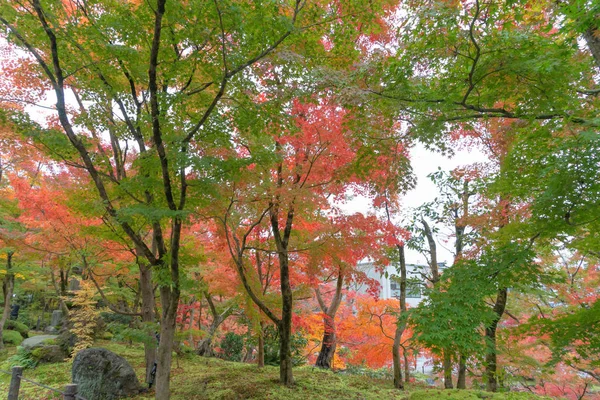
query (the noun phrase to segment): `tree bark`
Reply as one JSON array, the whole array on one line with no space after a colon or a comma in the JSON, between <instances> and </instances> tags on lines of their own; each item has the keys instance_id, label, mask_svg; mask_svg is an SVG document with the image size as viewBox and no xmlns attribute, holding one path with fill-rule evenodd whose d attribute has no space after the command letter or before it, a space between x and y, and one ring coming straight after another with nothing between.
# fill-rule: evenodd
<instances>
[{"instance_id":1,"label":"tree bark","mask_svg":"<svg viewBox=\"0 0 600 400\"><path fill-rule=\"evenodd\" d=\"M189 343L192 348L196 348L195 347L193 332L193 323L195 319L195 309L196 308L192 307L190 313L188 326L188 330L189 334L188 339Z\"/></svg>"},{"instance_id":2,"label":"tree bark","mask_svg":"<svg viewBox=\"0 0 600 400\"><path fill-rule=\"evenodd\" d=\"M430 260L429 264L431 272L431 282L433 286L440 280L438 263L437 260L437 246L431 229L429 225L425 219L421 219L421 222L424 228L424 232L427 239L428 244L429 248Z\"/></svg>"},{"instance_id":3,"label":"tree bark","mask_svg":"<svg viewBox=\"0 0 600 400\"><path fill-rule=\"evenodd\" d=\"M139 263L139 281L142 303L141 311L143 323L153 323L155 320L154 309L155 305L154 296L154 288L152 282L152 272L150 267ZM156 344L154 340L149 340L144 343L144 345L146 372L146 383L150 383L152 379L151 375L156 359Z\"/></svg>"},{"instance_id":4,"label":"tree bark","mask_svg":"<svg viewBox=\"0 0 600 400\"><path fill-rule=\"evenodd\" d=\"M459 357L459 365L457 383L457 389L466 389L466 360L467 356L461 355Z\"/></svg>"},{"instance_id":5,"label":"tree bark","mask_svg":"<svg viewBox=\"0 0 600 400\"><path fill-rule=\"evenodd\" d=\"M321 349L318 356L315 366L322 368L329 369L331 368L331 363L335 353L336 349L336 329L334 319L328 315L324 315L323 318L324 328L324 332L323 336Z\"/></svg>"},{"instance_id":6,"label":"tree bark","mask_svg":"<svg viewBox=\"0 0 600 400\"><path fill-rule=\"evenodd\" d=\"M600 68L600 30L598 29L590 28L585 31L583 36L590 51L595 61L598 68Z\"/></svg>"},{"instance_id":7,"label":"tree bark","mask_svg":"<svg viewBox=\"0 0 600 400\"><path fill-rule=\"evenodd\" d=\"M321 295L320 290L318 287L314 290L320 307L323 314L323 318L324 330L321 349L318 357L315 366L322 368L330 369L332 366L332 361L335 354L337 343L335 317L338 309L341 303L344 278L343 272L343 268L340 266L337 279L335 293L330 305L327 307Z\"/></svg>"},{"instance_id":8,"label":"tree bark","mask_svg":"<svg viewBox=\"0 0 600 400\"><path fill-rule=\"evenodd\" d=\"M450 353L446 351L443 355L443 359L444 381L444 388L447 389L453 389L452 374L452 359Z\"/></svg>"},{"instance_id":9,"label":"tree bark","mask_svg":"<svg viewBox=\"0 0 600 400\"><path fill-rule=\"evenodd\" d=\"M213 350L212 341L216 332L221 324L229 317L233 311L233 307L230 306L220 313L217 310L212 297L209 293L205 293L205 297L209 306L209 309L212 315L213 319L209 328L208 337L202 340L198 347L197 354L201 356L210 357L214 355Z\"/></svg>"},{"instance_id":10,"label":"tree bark","mask_svg":"<svg viewBox=\"0 0 600 400\"><path fill-rule=\"evenodd\" d=\"M0 349L4 349L4 343L2 337L3 332L5 324L10 314L11 308L11 302L14 289L14 275L12 272L12 262L13 252L7 252L7 261L6 265L7 269L3 284L4 303L4 307L1 319L0 320Z\"/></svg>"},{"instance_id":11,"label":"tree bark","mask_svg":"<svg viewBox=\"0 0 600 400\"><path fill-rule=\"evenodd\" d=\"M407 324L406 317L407 310L406 301L406 285L407 277L404 245L397 245L398 255L399 255L400 277L400 296L399 300L400 306L400 317L397 324L392 348L394 379L394 387L398 389L404 389L404 384L402 376L402 369L400 355L401 339Z\"/></svg>"},{"instance_id":12,"label":"tree bark","mask_svg":"<svg viewBox=\"0 0 600 400\"><path fill-rule=\"evenodd\" d=\"M260 331L258 335L258 345L257 364L259 368L260 368L264 367L265 353L263 325L263 324L261 321L260 327Z\"/></svg>"},{"instance_id":13,"label":"tree bark","mask_svg":"<svg viewBox=\"0 0 600 400\"><path fill-rule=\"evenodd\" d=\"M291 341L292 321L292 314L293 296L289 278L289 266L286 252L285 260L280 260L280 271L282 302L282 317L279 325L280 347L280 382L286 386L292 386L294 382L293 378L292 369Z\"/></svg>"},{"instance_id":14,"label":"tree bark","mask_svg":"<svg viewBox=\"0 0 600 400\"><path fill-rule=\"evenodd\" d=\"M156 400L168 400L170 397L170 378L173 346L175 337L177 308L180 293L178 287L171 288L169 287L160 287L161 297L161 302L163 307L160 330L160 338L156 358L157 362L156 383L156 389L155 396Z\"/></svg>"},{"instance_id":15,"label":"tree bark","mask_svg":"<svg viewBox=\"0 0 600 400\"><path fill-rule=\"evenodd\" d=\"M285 226L282 234L279 225L279 204L273 204L270 213L270 220L272 231L276 246L278 256L280 273L280 285L282 301L282 313L281 319L277 325L278 327L280 339L280 382L286 386L292 386L294 383L292 369L291 340L292 326L293 302L293 294L290 281L289 268L289 258L288 247L291 234L294 217L294 208L293 201L287 212ZM281 164L278 171L278 186L282 186Z\"/></svg>"},{"instance_id":16,"label":"tree bark","mask_svg":"<svg viewBox=\"0 0 600 400\"><path fill-rule=\"evenodd\" d=\"M498 386L497 375L497 358L496 335L498 324L504 313L507 302L507 288L502 288L498 290L496 301L493 308L495 316L490 326L486 327L485 333L488 349L486 356L486 369L487 385L486 390L493 392L497 391Z\"/></svg>"},{"instance_id":17,"label":"tree bark","mask_svg":"<svg viewBox=\"0 0 600 400\"><path fill-rule=\"evenodd\" d=\"M410 366L408 356L406 349L404 349L403 352L404 364L405 374L404 379L406 383L409 383L410 379Z\"/></svg>"},{"instance_id":18,"label":"tree bark","mask_svg":"<svg viewBox=\"0 0 600 400\"><path fill-rule=\"evenodd\" d=\"M294 383L292 369L291 340L291 317L289 320L289 324L284 321L288 318L284 314L282 320L279 326L280 346L280 382L286 386L292 386Z\"/></svg>"}]
</instances>

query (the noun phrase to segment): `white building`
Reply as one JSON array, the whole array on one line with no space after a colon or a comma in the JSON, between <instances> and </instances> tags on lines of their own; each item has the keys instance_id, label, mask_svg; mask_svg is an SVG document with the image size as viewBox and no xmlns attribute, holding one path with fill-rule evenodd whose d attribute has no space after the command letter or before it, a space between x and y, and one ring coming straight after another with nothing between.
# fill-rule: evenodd
<instances>
[{"instance_id":1,"label":"white building","mask_svg":"<svg viewBox=\"0 0 600 400\"><path fill-rule=\"evenodd\" d=\"M393 264L383 267L377 267L371 262L363 262L358 265L359 270L364 271L367 277L376 281L380 284L379 299L399 298L400 293L399 272L397 265ZM407 274L407 286L406 299L408 307L414 307L418 305L423 298L423 289L427 283L424 275L429 274L429 266L414 264L406 264ZM367 293L367 284L357 285L356 290L360 293ZM446 268L446 263L439 263L440 273Z\"/></svg>"}]
</instances>

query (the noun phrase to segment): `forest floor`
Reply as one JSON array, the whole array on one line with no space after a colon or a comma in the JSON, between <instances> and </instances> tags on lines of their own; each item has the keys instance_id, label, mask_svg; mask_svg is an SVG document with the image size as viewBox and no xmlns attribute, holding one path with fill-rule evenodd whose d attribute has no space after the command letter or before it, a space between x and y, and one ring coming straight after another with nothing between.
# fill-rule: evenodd
<instances>
[{"instance_id":1,"label":"forest floor","mask_svg":"<svg viewBox=\"0 0 600 400\"><path fill-rule=\"evenodd\" d=\"M269 366L259 370L255 365L225 361L214 358L206 358L193 355L186 355L179 357L174 357L171 384L172 400L212 399L217 400L258 399L269 399L294 400L299 399L360 400L399 399L413 400L444 399L451 400L478 399L499 400L504 399L517 400L542 399L527 393L499 393L493 394L475 390L445 391L412 385L405 391L393 390L391 381L321 370L308 366L294 368L296 384L294 388L285 388L278 384L278 368ZM62 363L39 365L34 369L25 370L24 377L60 390L71 380L71 360ZM131 346L113 342L103 341L96 344L97 347L104 347L127 359L135 370L142 383L144 374L144 354L142 345ZM22 382L19 398L23 400L44 400L55 399L51 391L33 385L27 382ZM0 360L0 369L6 371L11 368L5 359L16 352L16 347L9 347ZM7 393L10 377L0 372L0 393ZM134 400L153 399L153 393L149 392L135 397Z\"/></svg>"}]
</instances>

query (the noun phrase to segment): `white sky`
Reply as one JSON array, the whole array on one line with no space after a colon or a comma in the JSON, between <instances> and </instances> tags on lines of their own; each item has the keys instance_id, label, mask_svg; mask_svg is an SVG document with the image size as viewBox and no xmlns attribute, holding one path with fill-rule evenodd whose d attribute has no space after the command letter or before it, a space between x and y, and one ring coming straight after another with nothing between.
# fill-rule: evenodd
<instances>
[{"instance_id":1,"label":"white sky","mask_svg":"<svg viewBox=\"0 0 600 400\"><path fill-rule=\"evenodd\" d=\"M427 176L440 168L445 171L450 171L461 166L466 166L474 163L487 161L486 155L476 148L456 150L451 158L427 149L423 145L418 144L411 149L410 155L412 167L417 180L415 188L411 190L402 198L401 213L405 215L409 214L411 209L415 208L426 202L432 201L437 196L439 192L436 186ZM344 211L350 213L358 212L366 213L370 210L369 201L364 198L356 197L352 201L340 206ZM438 262L447 262L451 265L453 258L453 254L451 250L452 243L446 244L444 241L445 237L436 237L438 256ZM406 249L406 261L410 264L426 264L425 257L418 252L410 249Z\"/></svg>"},{"instance_id":2,"label":"white sky","mask_svg":"<svg viewBox=\"0 0 600 400\"><path fill-rule=\"evenodd\" d=\"M487 161L487 156L473 146L473 150L464 149L458 151L450 158L426 149L423 145L418 144L412 149L410 154L412 166L417 179L416 187L405 195L402 200L403 213L426 202L433 200L439 193L435 185L427 176L441 168L442 170L449 171L461 166L465 166L474 163ZM447 249L447 245L438 239L437 242L438 258L438 262L446 261L451 265L453 258L453 253ZM413 250L407 249L406 254L407 263L425 264L426 260L421 254Z\"/></svg>"}]
</instances>

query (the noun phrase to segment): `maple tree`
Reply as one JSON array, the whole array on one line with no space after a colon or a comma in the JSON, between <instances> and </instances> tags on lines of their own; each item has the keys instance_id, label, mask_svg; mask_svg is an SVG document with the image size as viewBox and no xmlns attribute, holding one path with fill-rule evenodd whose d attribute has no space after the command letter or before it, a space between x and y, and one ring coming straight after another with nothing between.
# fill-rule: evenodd
<instances>
[{"instance_id":1,"label":"maple tree","mask_svg":"<svg viewBox=\"0 0 600 400\"><path fill-rule=\"evenodd\" d=\"M270 141L265 143L261 137L240 136L238 152L246 164L241 166L245 173L222 194L224 211L218 217L223 230L223 234L241 280L251 299L277 327L280 340L280 380L290 386L293 382L290 348L294 289L302 290L299 283L307 277L302 257L295 254L321 246L344 225L329 228L330 221L335 221L340 210L329 202L330 196L341 202L348 189L370 194L380 175L391 185L398 184L397 180L388 178L386 171L395 164L368 164L370 154L364 152L363 144L353 136L353 131L344 127L345 111L331 100L316 98L315 104L303 103L293 98L290 105L296 129L290 130L283 127L278 120L272 121L266 119L261 123L272 132ZM266 303L261 292L256 290L256 278L246 267L249 249L276 254L279 267L278 279L280 284L281 312ZM383 149L378 159L403 159L401 145ZM269 233L257 238L256 232L263 225ZM361 229L346 222L347 229ZM265 144L272 154L265 154ZM361 160L359 175L357 162Z\"/></svg>"}]
</instances>

